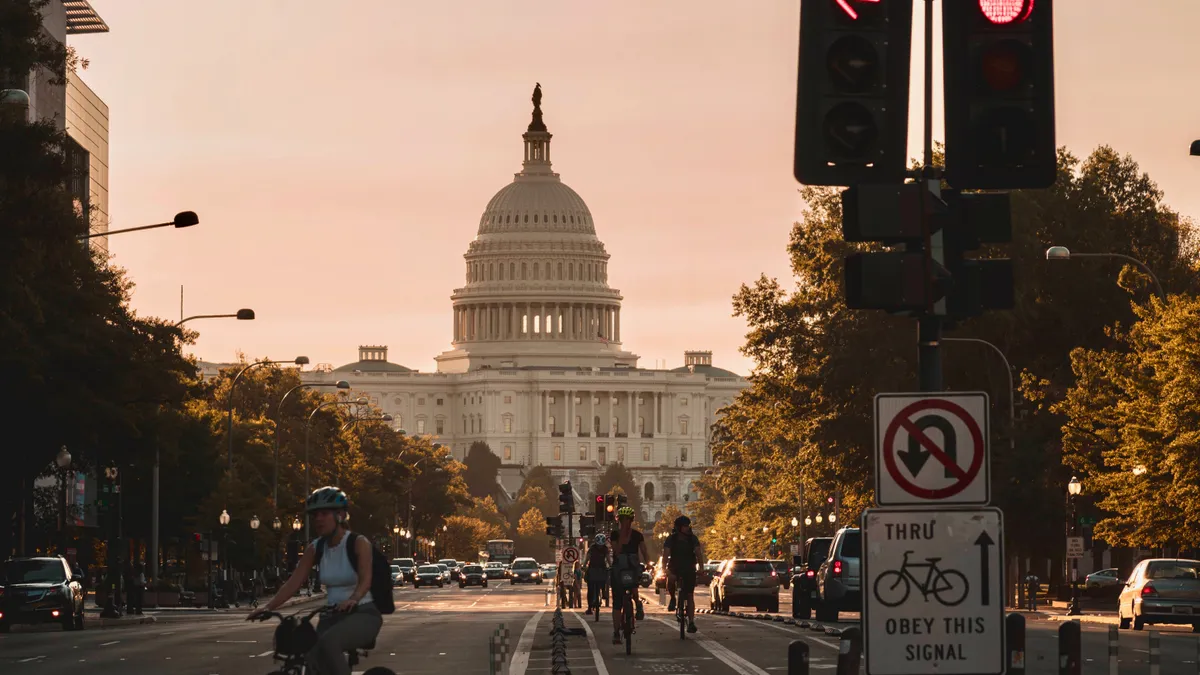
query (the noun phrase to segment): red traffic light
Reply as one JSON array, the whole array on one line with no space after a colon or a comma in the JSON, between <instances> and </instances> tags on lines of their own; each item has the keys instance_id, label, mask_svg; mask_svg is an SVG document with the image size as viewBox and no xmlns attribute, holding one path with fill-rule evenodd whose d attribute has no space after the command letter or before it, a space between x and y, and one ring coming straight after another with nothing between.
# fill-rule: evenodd
<instances>
[{"instance_id":1,"label":"red traffic light","mask_svg":"<svg viewBox=\"0 0 1200 675\"><path fill-rule=\"evenodd\" d=\"M832 504L834 501L834 497L830 496L831 497L827 497L827 503L828 503Z\"/></svg>"},{"instance_id":2,"label":"red traffic light","mask_svg":"<svg viewBox=\"0 0 1200 675\"><path fill-rule=\"evenodd\" d=\"M859 19L859 10L855 5L868 4L879 4L882 0L835 0L836 3L850 19L855 20Z\"/></svg>"},{"instance_id":3,"label":"red traffic light","mask_svg":"<svg viewBox=\"0 0 1200 675\"><path fill-rule=\"evenodd\" d=\"M202 539L202 535L199 533L194 533L193 537L194 541L194 542L199 543Z\"/></svg>"},{"instance_id":4,"label":"red traffic light","mask_svg":"<svg viewBox=\"0 0 1200 675\"><path fill-rule=\"evenodd\" d=\"M596 499L597 504L603 504L605 500L603 495L598 495L597 494Z\"/></svg>"},{"instance_id":5,"label":"red traffic light","mask_svg":"<svg viewBox=\"0 0 1200 675\"><path fill-rule=\"evenodd\" d=\"M1006 24L1017 23L1027 20L1032 12L1035 0L978 0L980 9L986 19L993 24Z\"/></svg>"}]
</instances>

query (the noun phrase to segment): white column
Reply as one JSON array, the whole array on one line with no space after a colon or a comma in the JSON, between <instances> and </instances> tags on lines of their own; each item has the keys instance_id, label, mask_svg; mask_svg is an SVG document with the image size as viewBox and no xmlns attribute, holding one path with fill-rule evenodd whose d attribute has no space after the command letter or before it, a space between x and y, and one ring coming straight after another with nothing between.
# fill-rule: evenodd
<instances>
[{"instance_id":1,"label":"white column","mask_svg":"<svg viewBox=\"0 0 1200 675\"><path fill-rule=\"evenodd\" d=\"M582 427L592 434L596 432L594 427L595 407L595 400L596 392L594 391L587 392L588 400L588 414L586 419L582 420Z\"/></svg>"},{"instance_id":2,"label":"white column","mask_svg":"<svg viewBox=\"0 0 1200 675\"><path fill-rule=\"evenodd\" d=\"M564 438L574 437L574 410L575 406L574 401L574 391L565 391L566 401L564 406L566 421L565 419Z\"/></svg>"},{"instance_id":3,"label":"white column","mask_svg":"<svg viewBox=\"0 0 1200 675\"><path fill-rule=\"evenodd\" d=\"M652 424L651 428L653 433L657 435L661 430L659 427L659 409L661 402L661 395L658 393L654 393L654 397L652 405Z\"/></svg>"},{"instance_id":4,"label":"white column","mask_svg":"<svg viewBox=\"0 0 1200 675\"><path fill-rule=\"evenodd\" d=\"M620 322L620 310L618 307L615 311L615 326L614 341L619 342L621 341Z\"/></svg>"},{"instance_id":5,"label":"white column","mask_svg":"<svg viewBox=\"0 0 1200 675\"><path fill-rule=\"evenodd\" d=\"M633 438L637 432L637 425L636 421L637 415L636 405L637 391L632 391L627 394L628 398L628 402L627 433L629 438Z\"/></svg>"}]
</instances>

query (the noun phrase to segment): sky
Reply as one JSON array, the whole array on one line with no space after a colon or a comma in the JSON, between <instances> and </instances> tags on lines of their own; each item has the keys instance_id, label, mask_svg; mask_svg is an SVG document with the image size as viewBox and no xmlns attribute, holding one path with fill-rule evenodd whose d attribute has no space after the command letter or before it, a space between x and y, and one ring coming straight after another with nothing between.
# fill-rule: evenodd
<instances>
[{"instance_id":1,"label":"sky","mask_svg":"<svg viewBox=\"0 0 1200 675\"><path fill-rule=\"evenodd\" d=\"M739 353L747 325L732 315L731 297L763 273L794 286L784 246L804 207L792 172L799 0L608 0L600 4L575 0L361 0L345 3L311 0L90 0L112 32L69 38L90 66L80 75L110 107L110 228L162 222L184 208L199 213L201 225L185 230L164 229L111 237L110 252L136 285L132 301L138 313L178 319L182 285L186 315L256 310L254 322L203 321L193 353L206 360L307 355L313 364L353 362L360 344L386 344L391 361L428 372L451 341L450 293L464 282L464 254L488 200L518 172L534 81L542 83L555 170L586 200L609 254L609 283L623 293L623 347L642 356L641 366L681 366L684 349L711 349L715 364L746 374L754 364ZM1200 61L1200 3L1174 0L1058 0L1056 7L1057 139L1081 157L1102 143L1133 156L1166 193L1166 202L1189 217L1200 213L1200 159L1187 156L1189 143L1200 136L1200 93L1193 70ZM910 150L919 157L921 141L921 7L916 4ZM934 137L941 138L940 59L935 57Z\"/></svg>"}]
</instances>

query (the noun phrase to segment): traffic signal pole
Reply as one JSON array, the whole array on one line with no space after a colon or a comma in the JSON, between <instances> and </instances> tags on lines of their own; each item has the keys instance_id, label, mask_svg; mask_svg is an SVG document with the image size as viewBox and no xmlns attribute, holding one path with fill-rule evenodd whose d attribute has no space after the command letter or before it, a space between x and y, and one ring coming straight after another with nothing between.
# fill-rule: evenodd
<instances>
[{"instance_id":1,"label":"traffic signal pole","mask_svg":"<svg viewBox=\"0 0 1200 675\"><path fill-rule=\"evenodd\" d=\"M940 195L940 179L933 165L932 113L933 89L932 83L933 69L933 0L924 0L924 130L923 164L919 178L926 182L928 189L922 193L925 208L921 208L921 221L924 234L925 272L927 283L932 286L934 279L933 259L934 247L931 222L933 210L928 203L930 199ZM943 376L941 342L943 327L942 316L935 313L932 305L927 308L926 313L918 318L918 345L919 387L921 391L934 392L943 390Z\"/></svg>"}]
</instances>

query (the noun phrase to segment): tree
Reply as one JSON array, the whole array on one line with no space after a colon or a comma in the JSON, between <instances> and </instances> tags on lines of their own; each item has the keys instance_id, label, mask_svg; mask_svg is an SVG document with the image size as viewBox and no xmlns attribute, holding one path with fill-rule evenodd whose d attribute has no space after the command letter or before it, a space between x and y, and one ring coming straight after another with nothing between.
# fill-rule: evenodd
<instances>
[{"instance_id":1,"label":"tree","mask_svg":"<svg viewBox=\"0 0 1200 675\"><path fill-rule=\"evenodd\" d=\"M608 463L598 482L596 494L624 494L628 499L628 506L632 507L640 522L642 514L642 504L640 490L636 484L631 471L621 463ZM619 487L619 491L614 489Z\"/></svg>"},{"instance_id":2,"label":"tree","mask_svg":"<svg viewBox=\"0 0 1200 675\"><path fill-rule=\"evenodd\" d=\"M673 504L668 504L660 517L653 527L653 535L656 537L663 534L671 534L674 530L674 523L677 518L684 515L680 509Z\"/></svg>"},{"instance_id":3,"label":"tree","mask_svg":"<svg viewBox=\"0 0 1200 675\"><path fill-rule=\"evenodd\" d=\"M473 503L462 510L461 515L479 520L496 527L502 535L508 532L510 528L509 521L500 511L491 495L483 498L476 498Z\"/></svg>"},{"instance_id":4,"label":"tree","mask_svg":"<svg viewBox=\"0 0 1200 675\"><path fill-rule=\"evenodd\" d=\"M494 495L497 488L498 473L501 461L492 451L489 445L482 441L475 441L470 446L464 460L466 467L465 478L470 494L474 497L489 497Z\"/></svg>"},{"instance_id":5,"label":"tree","mask_svg":"<svg viewBox=\"0 0 1200 675\"><path fill-rule=\"evenodd\" d=\"M476 560L479 556L479 551L485 550L486 542L490 539L500 538L503 533L499 527L468 516L454 515L448 517L445 522L446 529L440 536L439 545L443 547L446 556L459 560Z\"/></svg>"},{"instance_id":6,"label":"tree","mask_svg":"<svg viewBox=\"0 0 1200 675\"><path fill-rule=\"evenodd\" d=\"M519 536L524 537L535 537L544 536L545 528L545 517L542 511L536 508L529 508L520 518L517 530Z\"/></svg>"}]
</instances>

